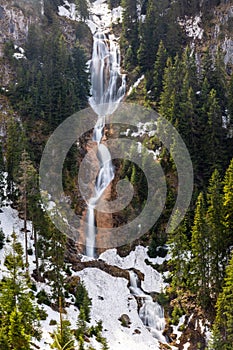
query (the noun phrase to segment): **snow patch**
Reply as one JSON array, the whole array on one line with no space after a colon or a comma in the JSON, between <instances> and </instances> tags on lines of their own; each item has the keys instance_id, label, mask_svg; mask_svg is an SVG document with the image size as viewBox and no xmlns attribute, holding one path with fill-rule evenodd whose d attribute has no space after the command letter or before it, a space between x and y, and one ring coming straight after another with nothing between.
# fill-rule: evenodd
<instances>
[{"instance_id":1,"label":"snow patch","mask_svg":"<svg viewBox=\"0 0 233 350\"><path fill-rule=\"evenodd\" d=\"M164 290L164 284L162 275L145 262L146 259L150 260L150 259L147 253L148 248L141 246L137 246L134 251L131 251L129 255L125 257L120 257L117 253L117 249L111 249L106 251L100 255L99 259L106 261L108 264L117 266L123 269L130 269L134 268L140 270L144 275L144 281L142 281L142 287L145 292L155 292L159 293Z\"/></svg>"},{"instance_id":2,"label":"snow patch","mask_svg":"<svg viewBox=\"0 0 233 350\"><path fill-rule=\"evenodd\" d=\"M101 319L103 320L103 336L107 338L110 350L121 350L125 349L130 350L159 350L159 343L144 326L138 314L137 307L137 303L135 299L130 293L128 287L128 281L122 278L112 276L96 268L87 268L77 273L76 273L84 283L92 300L92 308L91 310L92 324ZM131 322L130 327L123 327L118 319L119 319L122 314L127 314L129 317ZM108 257L112 256L114 258L115 255L108 251ZM139 334L135 333L135 330L139 330ZM104 252L101 256L104 257Z\"/></svg>"},{"instance_id":3,"label":"snow patch","mask_svg":"<svg viewBox=\"0 0 233 350\"><path fill-rule=\"evenodd\" d=\"M181 27L184 27L187 36L193 38L194 40L198 39L201 40L203 36L204 31L200 26L201 20L200 16L197 16L189 18L186 16L185 15L185 19L179 19L179 21L178 21Z\"/></svg>"},{"instance_id":4,"label":"snow patch","mask_svg":"<svg viewBox=\"0 0 233 350\"><path fill-rule=\"evenodd\" d=\"M90 3L90 18L86 20L86 23L89 27L93 35L98 29L107 31L107 29L111 29L112 23L121 23L122 19L123 7L119 6L110 10L108 4L106 0L98 0ZM80 17L77 15L76 6L74 3L70 3L68 0L64 0L64 4L62 6L58 6L58 15L68 18L72 20L80 21Z\"/></svg>"},{"instance_id":5,"label":"snow patch","mask_svg":"<svg viewBox=\"0 0 233 350\"><path fill-rule=\"evenodd\" d=\"M184 315L180 317L179 322L177 326L173 325L172 328L173 326L173 333L177 335L176 339L176 343L179 344L180 342L180 340L179 339L182 334L182 332L178 330L180 326L184 324L185 320L185 315Z\"/></svg>"},{"instance_id":6,"label":"snow patch","mask_svg":"<svg viewBox=\"0 0 233 350\"><path fill-rule=\"evenodd\" d=\"M127 95L128 97L132 92L133 90L137 88L140 83L144 78L146 76L142 75L133 85L133 86L130 87L128 92Z\"/></svg>"},{"instance_id":7,"label":"snow patch","mask_svg":"<svg viewBox=\"0 0 233 350\"><path fill-rule=\"evenodd\" d=\"M74 3L70 3L66 0L64 0L64 5L62 6L58 6L58 15L61 16L68 18L72 20L77 20L76 9L76 5Z\"/></svg>"},{"instance_id":8,"label":"snow patch","mask_svg":"<svg viewBox=\"0 0 233 350\"><path fill-rule=\"evenodd\" d=\"M188 349L190 345L190 343L188 342L183 345L183 350L188 350Z\"/></svg>"},{"instance_id":9,"label":"snow patch","mask_svg":"<svg viewBox=\"0 0 233 350\"><path fill-rule=\"evenodd\" d=\"M142 137L144 135L148 135L149 137L153 137L156 133L156 122L148 122L144 123L140 122L137 125L138 131L131 134L132 137Z\"/></svg>"}]
</instances>

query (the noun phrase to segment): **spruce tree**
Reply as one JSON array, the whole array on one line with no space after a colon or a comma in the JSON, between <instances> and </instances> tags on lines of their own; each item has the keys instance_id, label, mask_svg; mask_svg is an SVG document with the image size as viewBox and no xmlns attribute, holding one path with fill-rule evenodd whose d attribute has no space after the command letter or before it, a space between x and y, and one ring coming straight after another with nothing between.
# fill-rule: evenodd
<instances>
[{"instance_id":1,"label":"spruce tree","mask_svg":"<svg viewBox=\"0 0 233 350\"><path fill-rule=\"evenodd\" d=\"M7 124L7 131L6 154L6 160L7 182L9 195L13 198L15 194L14 182L17 178L18 170L20 159L25 142L25 138L21 129L21 126L18 121L17 121L10 117Z\"/></svg>"},{"instance_id":2,"label":"spruce tree","mask_svg":"<svg viewBox=\"0 0 233 350\"><path fill-rule=\"evenodd\" d=\"M5 263L7 270L7 272L1 282L0 297L0 337L1 335L0 343L7 341L11 346L10 349L20 349L12 346L17 346L17 344L11 345L17 338L17 343L22 345L23 343L27 346L27 342L33 337L39 340L40 339L39 308L35 304L33 295L30 289L30 285L28 281L28 277L24 274L23 252L21 244L17 242L16 235L12 233L12 251L6 256ZM20 325L16 324L20 319ZM26 346L24 350L29 350Z\"/></svg>"},{"instance_id":3,"label":"spruce tree","mask_svg":"<svg viewBox=\"0 0 233 350\"><path fill-rule=\"evenodd\" d=\"M189 244L187 234L187 223L185 218L182 223L181 222L177 228L177 217L178 211L174 216L171 223L171 233L169 234L168 241L171 253L171 259L169 263L172 267L172 285L177 288L178 287L185 287L188 273L189 263L188 250L189 252ZM175 229L172 228L175 227Z\"/></svg>"},{"instance_id":4,"label":"spruce tree","mask_svg":"<svg viewBox=\"0 0 233 350\"><path fill-rule=\"evenodd\" d=\"M232 234L233 230L233 159L232 159L228 168L225 175L223 184L224 184L223 190L224 194L223 201L224 219L224 223L226 230L225 240L227 247L227 256L229 256L230 248L232 246L233 242Z\"/></svg>"},{"instance_id":5,"label":"spruce tree","mask_svg":"<svg viewBox=\"0 0 233 350\"><path fill-rule=\"evenodd\" d=\"M174 123L173 114L173 109L175 96L174 92L176 81L176 80L172 59L169 57L167 60L166 67L164 71L163 86L163 91L160 98L160 102L159 113L168 120L172 122L173 121Z\"/></svg>"},{"instance_id":6,"label":"spruce tree","mask_svg":"<svg viewBox=\"0 0 233 350\"><path fill-rule=\"evenodd\" d=\"M59 325L57 329L52 335L52 336L54 339L54 341L51 346L51 349L64 350L74 350L74 338L70 328L70 322L67 320L61 320L61 324Z\"/></svg>"},{"instance_id":7,"label":"spruce tree","mask_svg":"<svg viewBox=\"0 0 233 350\"><path fill-rule=\"evenodd\" d=\"M167 58L167 52L165 47L164 46L163 41L160 41L159 47L156 56L156 58L154 66L154 76L153 93L155 101L158 102L163 88L163 79L164 71L166 66Z\"/></svg>"},{"instance_id":8,"label":"spruce tree","mask_svg":"<svg viewBox=\"0 0 233 350\"><path fill-rule=\"evenodd\" d=\"M123 8L122 22L121 43L122 48L125 59L124 60L124 66L127 68L135 67L137 63L137 59L138 41L139 43L138 36L138 18L137 1L133 0L122 0L121 4Z\"/></svg>"},{"instance_id":9,"label":"spruce tree","mask_svg":"<svg viewBox=\"0 0 233 350\"><path fill-rule=\"evenodd\" d=\"M213 329L213 350L231 350L233 342L233 316L232 312L233 308L233 254L226 271L226 275L224 283L223 289L218 298L216 306L217 310L217 313Z\"/></svg>"},{"instance_id":10,"label":"spruce tree","mask_svg":"<svg viewBox=\"0 0 233 350\"><path fill-rule=\"evenodd\" d=\"M207 126L206 135L205 135L207 143L205 148L206 152L205 160L206 166L209 170L214 170L214 168L220 168L226 161L226 155L224 151L225 138L225 130L222 126L222 114L220 105L216 96L216 91L212 89L208 95L207 106L208 110L207 111L208 122ZM207 171L207 177L211 176Z\"/></svg>"},{"instance_id":11,"label":"spruce tree","mask_svg":"<svg viewBox=\"0 0 233 350\"><path fill-rule=\"evenodd\" d=\"M228 122L230 126L231 130L233 127L233 75L232 73L230 80L228 84L228 90L227 88L228 94L228 105L227 103L228 109L228 116L229 120Z\"/></svg>"},{"instance_id":12,"label":"spruce tree","mask_svg":"<svg viewBox=\"0 0 233 350\"><path fill-rule=\"evenodd\" d=\"M26 266L27 272L29 267L28 258L28 232L27 228L28 212L28 208L31 203L29 199L33 197L34 188L36 187L36 178L37 176L36 171L29 157L29 154L24 150L22 154L21 160L19 164L19 168L18 170L19 174L18 181L18 185L20 193L19 200L19 205L20 209L23 214L24 225L25 245L26 262Z\"/></svg>"},{"instance_id":13,"label":"spruce tree","mask_svg":"<svg viewBox=\"0 0 233 350\"><path fill-rule=\"evenodd\" d=\"M8 342L10 346L10 349L15 350L30 350L30 340L31 336L27 334L26 334L23 322L23 318L24 316L22 312L19 311L18 312L16 306L11 313L10 316L9 321Z\"/></svg>"},{"instance_id":14,"label":"spruce tree","mask_svg":"<svg viewBox=\"0 0 233 350\"><path fill-rule=\"evenodd\" d=\"M198 300L201 305L205 308L209 307L210 297L210 290L209 279L210 275L209 256L210 252L209 243L209 233L207 224L206 219L206 206L203 193L200 193L197 200L194 219L194 223L192 228L191 249L192 258L191 261L191 272L189 276L190 285L193 292L197 294Z\"/></svg>"},{"instance_id":15,"label":"spruce tree","mask_svg":"<svg viewBox=\"0 0 233 350\"><path fill-rule=\"evenodd\" d=\"M138 56L138 62L143 73L150 69L154 66L156 54L158 47L160 41L157 35L156 28L158 13L157 14L158 9L156 4L154 0L149 0L147 6L146 16L144 22L140 24L140 36L141 38L137 56Z\"/></svg>"},{"instance_id":16,"label":"spruce tree","mask_svg":"<svg viewBox=\"0 0 233 350\"><path fill-rule=\"evenodd\" d=\"M85 20L84 21L89 18L89 12L87 0L75 0L76 8L78 12L78 13L80 16L81 20Z\"/></svg>"},{"instance_id":17,"label":"spruce tree","mask_svg":"<svg viewBox=\"0 0 233 350\"><path fill-rule=\"evenodd\" d=\"M221 289L223 279L227 260L226 252L227 248L227 243L225 239L225 232L223 210L223 205L222 184L220 176L218 170L215 170L212 175L209 184L207 195L207 202L208 206L207 213L207 223L209 232L210 248L210 283L212 291L212 295L215 297L217 296Z\"/></svg>"}]
</instances>

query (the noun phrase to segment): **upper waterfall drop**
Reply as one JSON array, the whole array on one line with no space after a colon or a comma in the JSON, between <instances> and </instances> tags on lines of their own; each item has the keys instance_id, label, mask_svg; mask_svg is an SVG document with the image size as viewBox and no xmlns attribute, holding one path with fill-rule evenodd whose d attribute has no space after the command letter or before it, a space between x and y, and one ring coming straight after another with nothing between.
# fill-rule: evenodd
<instances>
[{"instance_id":1,"label":"upper waterfall drop","mask_svg":"<svg viewBox=\"0 0 233 350\"><path fill-rule=\"evenodd\" d=\"M124 96L126 91L126 79L124 74L121 74L120 59L120 53L119 46L115 39L114 35L110 35L106 36L105 32L98 31L94 36L92 59L90 67L91 77L91 96L89 100L90 105L97 115L102 117L111 115L117 108Z\"/></svg>"}]
</instances>

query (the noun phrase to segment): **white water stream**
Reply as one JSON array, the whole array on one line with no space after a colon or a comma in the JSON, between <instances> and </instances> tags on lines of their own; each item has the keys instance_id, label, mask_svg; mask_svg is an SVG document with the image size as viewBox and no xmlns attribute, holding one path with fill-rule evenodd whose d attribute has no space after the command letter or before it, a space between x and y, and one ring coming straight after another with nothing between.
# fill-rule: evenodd
<instances>
[{"instance_id":1,"label":"white water stream","mask_svg":"<svg viewBox=\"0 0 233 350\"><path fill-rule=\"evenodd\" d=\"M129 271L130 277L130 288L131 294L140 299L142 305L139 311L139 316L144 324L150 331L154 337L163 343L167 342L165 338L162 333L163 333L165 326L164 310L158 303L153 301L152 297L149 295L144 293L140 286L139 280L137 274L133 271Z\"/></svg>"},{"instance_id":2,"label":"white water stream","mask_svg":"<svg viewBox=\"0 0 233 350\"><path fill-rule=\"evenodd\" d=\"M86 255L93 257L95 256L95 240L96 236L95 213L95 207L98 201L101 197L104 191L108 186L114 177L114 168L111 160L111 156L106 146L101 143L105 126L105 117L111 115L117 108L120 102L124 98L126 87L126 81L125 76L120 73L120 55L119 46L115 39L114 35L106 35L104 32L98 31L93 35L93 49L92 58L90 66L91 78L91 95L89 102L92 108L98 116L97 122L94 128L93 137L93 141L97 142L98 146L98 157L100 170L99 171L96 179L94 193L93 197L89 200L87 214L86 250Z\"/></svg>"}]
</instances>

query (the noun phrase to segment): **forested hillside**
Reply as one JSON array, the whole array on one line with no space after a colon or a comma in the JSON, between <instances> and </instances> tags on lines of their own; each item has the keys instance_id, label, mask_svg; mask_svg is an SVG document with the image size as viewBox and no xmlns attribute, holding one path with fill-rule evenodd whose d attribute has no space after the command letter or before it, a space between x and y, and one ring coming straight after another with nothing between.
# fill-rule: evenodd
<instances>
[{"instance_id":1,"label":"forested hillside","mask_svg":"<svg viewBox=\"0 0 233 350\"><path fill-rule=\"evenodd\" d=\"M61 0L0 0L0 234L0 350L54 349L63 350L111 350L188 349L233 350L233 252L233 2L229 0L198 1L192 0L75 0L71 1ZM115 81L114 92L120 101L136 104L163 118L175 127L187 147L193 167L193 185L191 202L181 223L177 226L180 212L171 215L179 193L180 176L175 159L176 145L172 144L170 152L153 128L158 123L116 126L113 119L103 127L103 142L122 136L134 140L136 147L128 151L141 153L144 146L153 157L152 163L160 164L164 174L167 190L166 200L161 216L150 229L135 240L109 250L96 246L94 256L88 257L85 241L86 230L81 226L77 227L78 240L59 231L50 219L56 210L55 199L48 196L48 204L44 203L40 194L40 163L47 141L59 125L72 115L89 107L90 96L94 95L93 80L94 50L100 55L100 46L95 46L97 39L109 50L98 69L109 70L101 82L106 85L108 79ZM111 229L125 225L134 219L146 205L149 188L145 174L136 163L123 158L113 161L114 175L104 195L107 202L117 200L117 180L128 179L134 189L132 200L125 208L116 212L98 213L98 208L93 209L95 227ZM64 196L61 200L69 204L75 214L88 221L88 206L80 190L79 173L83 159L93 146L92 130L88 130L72 145L65 159L62 172ZM97 160L90 158L94 168ZM174 229L168 231L168 222ZM180 163L185 162L179 153ZM87 172L84 177L92 176Z\"/></svg>"}]
</instances>

